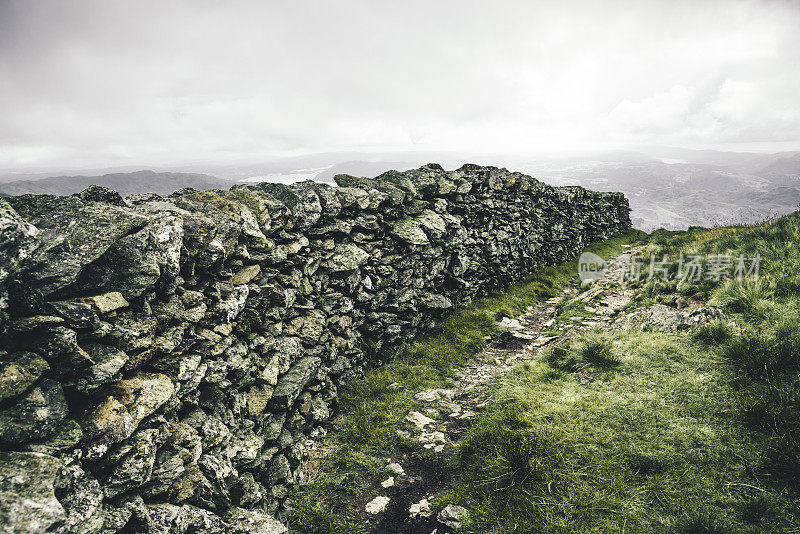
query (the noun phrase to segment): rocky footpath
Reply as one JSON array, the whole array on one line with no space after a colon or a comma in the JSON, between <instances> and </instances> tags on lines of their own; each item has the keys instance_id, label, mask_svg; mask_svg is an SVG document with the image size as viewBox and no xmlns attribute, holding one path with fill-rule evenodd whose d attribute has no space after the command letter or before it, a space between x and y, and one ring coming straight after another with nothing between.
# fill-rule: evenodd
<instances>
[{"instance_id":1,"label":"rocky footpath","mask_svg":"<svg viewBox=\"0 0 800 534\"><path fill-rule=\"evenodd\" d=\"M431 328L443 314L542 266L562 262L593 242L617 235L630 227L628 203L622 195L547 186L529 177L501 169L468 165L450 173L433 164L409 172L388 172L373 180L339 175L336 187L310 182L289 186L266 184L237 186L228 191L183 190L165 198L151 193L123 198L111 190L93 187L71 197L25 195L0 202L0 532L229 532L280 533L286 530L273 516L280 511L289 486L305 478L300 467L310 441L322 435L334 409L338 388L362 373L365 361Z\"/></svg>"},{"instance_id":2,"label":"rocky footpath","mask_svg":"<svg viewBox=\"0 0 800 534\"><path fill-rule=\"evenodd\" d=\"M357 493L349 507L354 521L367 526L368 532L381 533L445 534L458 531L469 520L469 509L450 504L435 514L431 505L450 491L450 473L443 473L440 469L451 469L448 457L454 453L485 409L499 381L521 362L538 360L555 347L568 347L583 334L600 329L610 332L621 330L643 330L673 333L692 330L725 316L721 310L696 302L678 303L674 306L646 302L642 289L622 275L630 267L632 255L641 253L643 247L629 249L610 261L603 277L593 282L565 287L560 295L528 307L522 315L497 321L498 333L483 351L452 371L453 377L446 389L424 389L413 394L418 406L405 416L411 430L396 430L401 437L418 442L422 450L438 454L435 461L418 449L409 448L400 455L386 459L389 478L376 476L366 482L366 497ZM589 367L573 371L575 381L586 385L596 379ZM331 451L323 446L311 450L311 459L320 463ZM581 305L581 313L564 313L577 303ZM360 515L353 510L364 510Z\"/></svg>"}]
</instances>

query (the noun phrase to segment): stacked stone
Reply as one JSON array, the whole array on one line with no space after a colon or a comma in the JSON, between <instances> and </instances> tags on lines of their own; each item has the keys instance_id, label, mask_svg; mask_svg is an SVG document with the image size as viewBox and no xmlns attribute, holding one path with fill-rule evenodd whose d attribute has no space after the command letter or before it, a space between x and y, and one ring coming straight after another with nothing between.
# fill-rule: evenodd
<instances>
[{"instance_id":1,"label":"stacked stone","mask_svg":"<svg viewBox=\"0 0 800 534\"><path fill-rule=\"evenodd\" d=\"M300 466L309 440L323 435L340 386L362 374L367 351L390 350L433 327L446 311L526 276L534 269L569 259L589 243L609 238L630 228L628 201L620 194L550 187L522 174L470 164L449 173L434 163L409 172L389 172L374 179L337 175L338 188L318 183L239 185L227 191L182 190L165 199L152 193L124 198L106 188L92 187L73 197L21 195L0 202L0 524L15 532L284 532L273 516L282 506L290 486L304 479Z\"/></svg>"}]
</instances>

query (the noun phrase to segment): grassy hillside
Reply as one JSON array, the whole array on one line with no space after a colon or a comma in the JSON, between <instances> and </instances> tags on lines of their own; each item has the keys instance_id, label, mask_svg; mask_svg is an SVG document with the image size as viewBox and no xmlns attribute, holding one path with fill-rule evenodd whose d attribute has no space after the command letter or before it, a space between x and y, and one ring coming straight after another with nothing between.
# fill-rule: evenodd
<instances>
[{"instance_id":1,"label":"grassy hillside","mask_svg":"<svg viewBox=\"0 0 800 534\"><path fill-rule=\"evenodd\" d=\"M565 360L548 352L541 360L522 364L497 387L491 411L463 444L455 464L462 474L450 497L478 511L469 532L793 532L800 531L800 378L800 329L797 325L800 311L800 216L795 214L764 225L654 234L643 254L676 257L682 254L762 256L760 280L669 283L652 281L641 284L640 304L684 298L721 306L735 322L735 327L719 320L688 335L647 332L599 332L571 349L578 361L599 344L614 358L614 366L592 364L596 379L588 384L577 383L559 363Z\"/></svg>"},{"instance_id":2,"label":"grassy hillside","mask_svg":"<svg viewBox=\"0 0 800 534\"><path fill-rule=\"evenodd\" d=\"M495 382L486 408L450 455L420 451L430 469L446 479L446 488L431 505L435 512L451 502L468 508L471 519L462 532L481 533L537 532L674 532L679 533L800 532L800 238L800 213L761 225L633 235L603 245L601 253L615 254L623 243L645 243L642 256L673 259L696 254L707 270L718 254L733 256L730 272L736 269L737 256L761 257L760 276L736 280L642 280L628 285L634 296L626 312L658 303L674 306L719 306L725 317L690 331L583 329L577 339L535 355ZM575 264L545 270L502 295L479 302L449 319L428 339L411 346L392 363L369 372L366 378L342 392L340 423L315 483L296 492L295 532L369 532L357 512L371 483L386 476L386 458L419 446L397 435L409 410L419 409L413 393L452 384L452 369L483 348L496 327L492 317L515 316L532 303L561 294L563 287L574 283ZM593 322L594 307L573 304L560 307L554 330L569 331L573 325Z\"/></svg>"}]
</instances>

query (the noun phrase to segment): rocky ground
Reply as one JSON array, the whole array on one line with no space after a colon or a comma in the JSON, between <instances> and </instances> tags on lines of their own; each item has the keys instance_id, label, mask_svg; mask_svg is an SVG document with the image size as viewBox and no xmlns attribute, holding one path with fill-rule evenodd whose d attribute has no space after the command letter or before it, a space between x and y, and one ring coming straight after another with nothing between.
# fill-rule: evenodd
<instances>
[{"instance_id":1,"label":"rocky ground","mask_svg":"<svg viewBox=\"0 0 800 534\"><path fill-rule=\"evenodd\" d=\"M438 514L432 514L431 503L444 494L451 476L446 459L457 447L489 400L493 384L519 362L535 358L549 347L567 344L584 332L595 328L614 329L654 328L673 332L702 324L719 315L717 310L700 307L698 303L682 303L675 307L658 304L636 306L638 292L624 275L631 256L641 251L635 247L611 260L602 279L576 287L566 287L561 295L529 307L523 315L515 318L502 318L498 323L499 336L494 337L487 348L458 369L454 369L450 388L420 390L413 396L424 408L407 413L406 419L415 431L397 430L401 437L419 442L424 453L410 452L399 457L385 459L390 476L377 476L371 482L373 490L363 502L353 504L361 509L360 520L376 533L401 533L440 534L458 530L470 511L458 506L448 505ZM331 451L323 444L311 453L310 465L324 463L324 457ZM590 381L593 377L584 372L575 374L578 380ZM311 478L313 482L315 467L310 467Z\"/></svg>"}]
</instances>

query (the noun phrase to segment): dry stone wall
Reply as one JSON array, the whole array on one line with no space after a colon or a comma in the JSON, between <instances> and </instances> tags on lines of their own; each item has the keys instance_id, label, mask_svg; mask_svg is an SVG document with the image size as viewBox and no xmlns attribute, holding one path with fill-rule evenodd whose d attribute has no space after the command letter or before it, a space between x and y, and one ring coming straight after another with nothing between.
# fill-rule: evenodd
<instances>
[{"instance_id":1,"label":"dry stone wall","mask_svg":"<svg viewBox=\"0 0 800 534\"><path fill-rule=\"evenodd\" d=\"M227 191L182 190L164 199L152 193L124 198L110 190L94 186L72 197L22 196L0 200L0 530L4 532L284 532L275 519L290 486L303 478L300 466L309 440L322 436L336 404L337 389L363 372L365 350L392 349L434 326L441 316L489 291L520 279L535 269L569 259L587 245L630 229L628 201L620 194L550 187L522 174L470 164L449 173L433 163L413 171L385 173L374 180L338 175L338 188L318 183L239 185Z\"/></svg>"}]
</instances>

